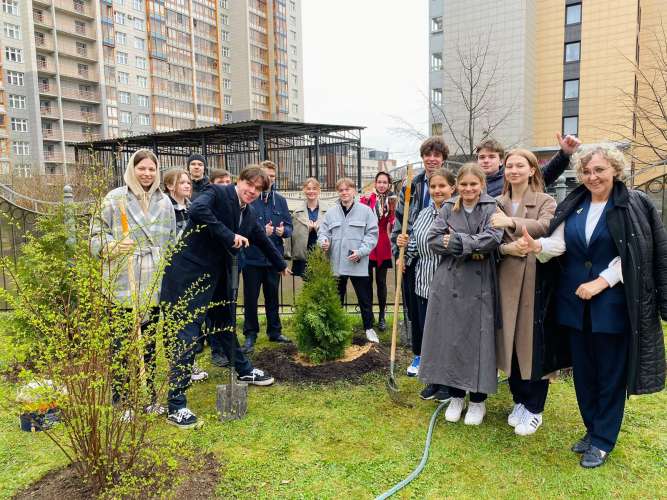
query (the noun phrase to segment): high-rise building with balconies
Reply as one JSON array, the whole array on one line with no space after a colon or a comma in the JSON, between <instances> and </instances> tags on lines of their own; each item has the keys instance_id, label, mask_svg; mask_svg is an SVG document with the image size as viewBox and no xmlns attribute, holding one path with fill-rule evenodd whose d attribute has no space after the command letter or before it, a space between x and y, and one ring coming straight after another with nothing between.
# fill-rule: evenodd
<instances>
[{"instance_id":1,"label":"high-rise building with balconies","mask_svg":"<svg viewBox=\"0 0 667 500\"><path fill-rule=\"evenodd\" d=\"M10 166L5 165L3 173L64 173L74 161L73 144L80 141L211 125L253 118L302 121L303 117L302 53L300 39L300 0L15 0L0 0L0 46L4 60L2 71L7 103L6 116Z\"/></svg>"}]
</instances>

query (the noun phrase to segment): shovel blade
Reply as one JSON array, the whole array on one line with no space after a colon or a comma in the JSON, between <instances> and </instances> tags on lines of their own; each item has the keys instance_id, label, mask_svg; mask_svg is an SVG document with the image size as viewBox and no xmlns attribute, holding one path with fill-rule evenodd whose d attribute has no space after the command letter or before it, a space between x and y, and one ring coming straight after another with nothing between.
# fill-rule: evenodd
<instances>
[{"instance_id":1,"label":"shovel blade","mask_svg":"<svg viewBox=\"0 0 667 500\"><path fill-rule=\"evenodd\" d=\"M232 383L224 385L217 385L217 395L216 406L220 416L221 421L237 420L243 418L247 412L247 402L248 388L247 384Z\"/></svg>"},{"instance_id":2,"label":"shovel blade","mask_svg":"<svg viewBox=\"0 0 667 500\"><path fill-rule=\"evenodd\" d=\"M411 408L415 406L404 398L406 397L400 392L397 382L392 372L388 378L386 384L387 391L389 395L391 400L398 405L409 408Z\"/></svg>"}]
</instances>

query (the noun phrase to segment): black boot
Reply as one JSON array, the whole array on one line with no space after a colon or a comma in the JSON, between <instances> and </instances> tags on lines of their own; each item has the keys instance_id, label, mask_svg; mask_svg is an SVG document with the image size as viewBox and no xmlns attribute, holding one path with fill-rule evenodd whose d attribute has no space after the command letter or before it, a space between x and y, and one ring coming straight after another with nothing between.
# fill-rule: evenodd
<instances>
[{"instance_id":1,"label":"black boot","mask_svg":"<svg viewBox=\"0 0 667 500\"><path fill-rule=\"evenodd\" d=\"M241 347L241 351L246 354L251 353L254 351L254 346L256 341L256 337L252 336L247 336L249 337L246 337L244 345Z\"/></svg>"},{"instance_id":2,"label":"black boot","mask_svg":"<svg viewBox=\"0 0 667 500\"><path fill-rule=\"evenodd\" d=\"M384 309L382 309L379 314L378 325L378 329L383 332L386 330L386 326L385 315Z\"/></svg>"}]
</instances>

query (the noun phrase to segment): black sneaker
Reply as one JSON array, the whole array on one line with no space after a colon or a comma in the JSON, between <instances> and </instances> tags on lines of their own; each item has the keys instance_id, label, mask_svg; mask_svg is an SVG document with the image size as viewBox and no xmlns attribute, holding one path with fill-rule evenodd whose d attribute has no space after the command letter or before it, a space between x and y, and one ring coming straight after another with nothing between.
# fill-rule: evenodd
<instances>
[{"instance_id":1,"label":"black sneaker","mask_svg":"<svg viewBox=\"0 0 667 500\"><path fill-rule=\"evenodd\" d=\"M293 341L287 337L281 334L278 336L273 338L269 338L269 341L279 343L293 343Z\"/></svg>"},{"instance_id":2,"label":"black sneaker","mask_svg":"<svg viewBox=\"0 0 667 500\"><path fill-rule=\"evenodd\" d=\"M429 384L421 391L420 396L420 398L424 400L433 400L436 394L439 390L440 386L436 384Z\"/></svg>"},{"instance_id":3,"label":"black sneaker","mask_svg":"<svg viewBox=\"0 0 667 500\"><path fill-rule=\"evenodd\" d=\"M450 401L451 397L449 393L449 389L445 387L441 386L440 386L438 390L432 398L440 402L445 402Z\"/></svg>"},{"instance_id":4,"label":"black sneaker","mask_svg":"<svg viewBox=\"0 0 667 500\"><path fill-rule=\"evenodd\" d=\"M229 365L229 360L225 354L212 353L211 356L211 362L214 366L219 367L225 367Z\"/></svg>"},{"instance_id":5,"label":"black sneaker","mask_svg":"<svg viewBox=\"0 0 667 500\"><path fill-rule=\"evenodd\" d=\"M251 385L264 386L268 386L274 383L274 378L265 373L259 369L255 368L248 374L244 375L240 375L237 377L239 382L243 382L247 383Z\"/></svg>"},{"instance_id":6,"label":"black sneaker","mask_svg":"<svg viewBox=\"0 0 667 500\"><path fill-rule=\"evenodd\" d=\"M177 427L181 429L186 429L197 428L201 426L204 422L199 422L196 416L187 408L180 408L177 412L169 414L167 418L168 423Z\"/></svg>"},{"instance_id":7,"label":"black sneaker","mask_svg":"<svg viewBox=\"0 0 667 500\"><path fill-rule=\"evenodd\" d=\"M576 453L581 454L585 453L591 446L591 438L589 433L587 432L581 439L572 445L571 450Z\"/></svg>"}]
</instances>

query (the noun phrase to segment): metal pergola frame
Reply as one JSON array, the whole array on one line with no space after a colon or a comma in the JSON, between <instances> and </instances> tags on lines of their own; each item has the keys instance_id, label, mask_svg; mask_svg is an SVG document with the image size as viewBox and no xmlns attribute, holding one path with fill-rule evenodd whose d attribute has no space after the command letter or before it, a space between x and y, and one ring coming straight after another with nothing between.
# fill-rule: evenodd
<instances>
[{"instance_id":1,"label":"metal pergola frame","mask_svg":"<svg viewBox=\"0 0 667 500\"><path fill-rule=\"evenodd\" d=\"M85 166L97 162L113 169L114 184L120 185L129 156L138 149L145 148L150 149L157 155L162 171L177 167L186 168L186 157L197 152L205 157L209 168L225 168L235 176L247 165L270 159L278 165L278 187L283 190L300 190L304 180L309 177L315 177L321 182L323 190L333 190L336 180L341 177L350 177L356 179L358 188L361 184L361 131L366 127L279 121L253 120L225 124L75 144L75 158L78 165Z\"/></svg>"}]
</instances>

